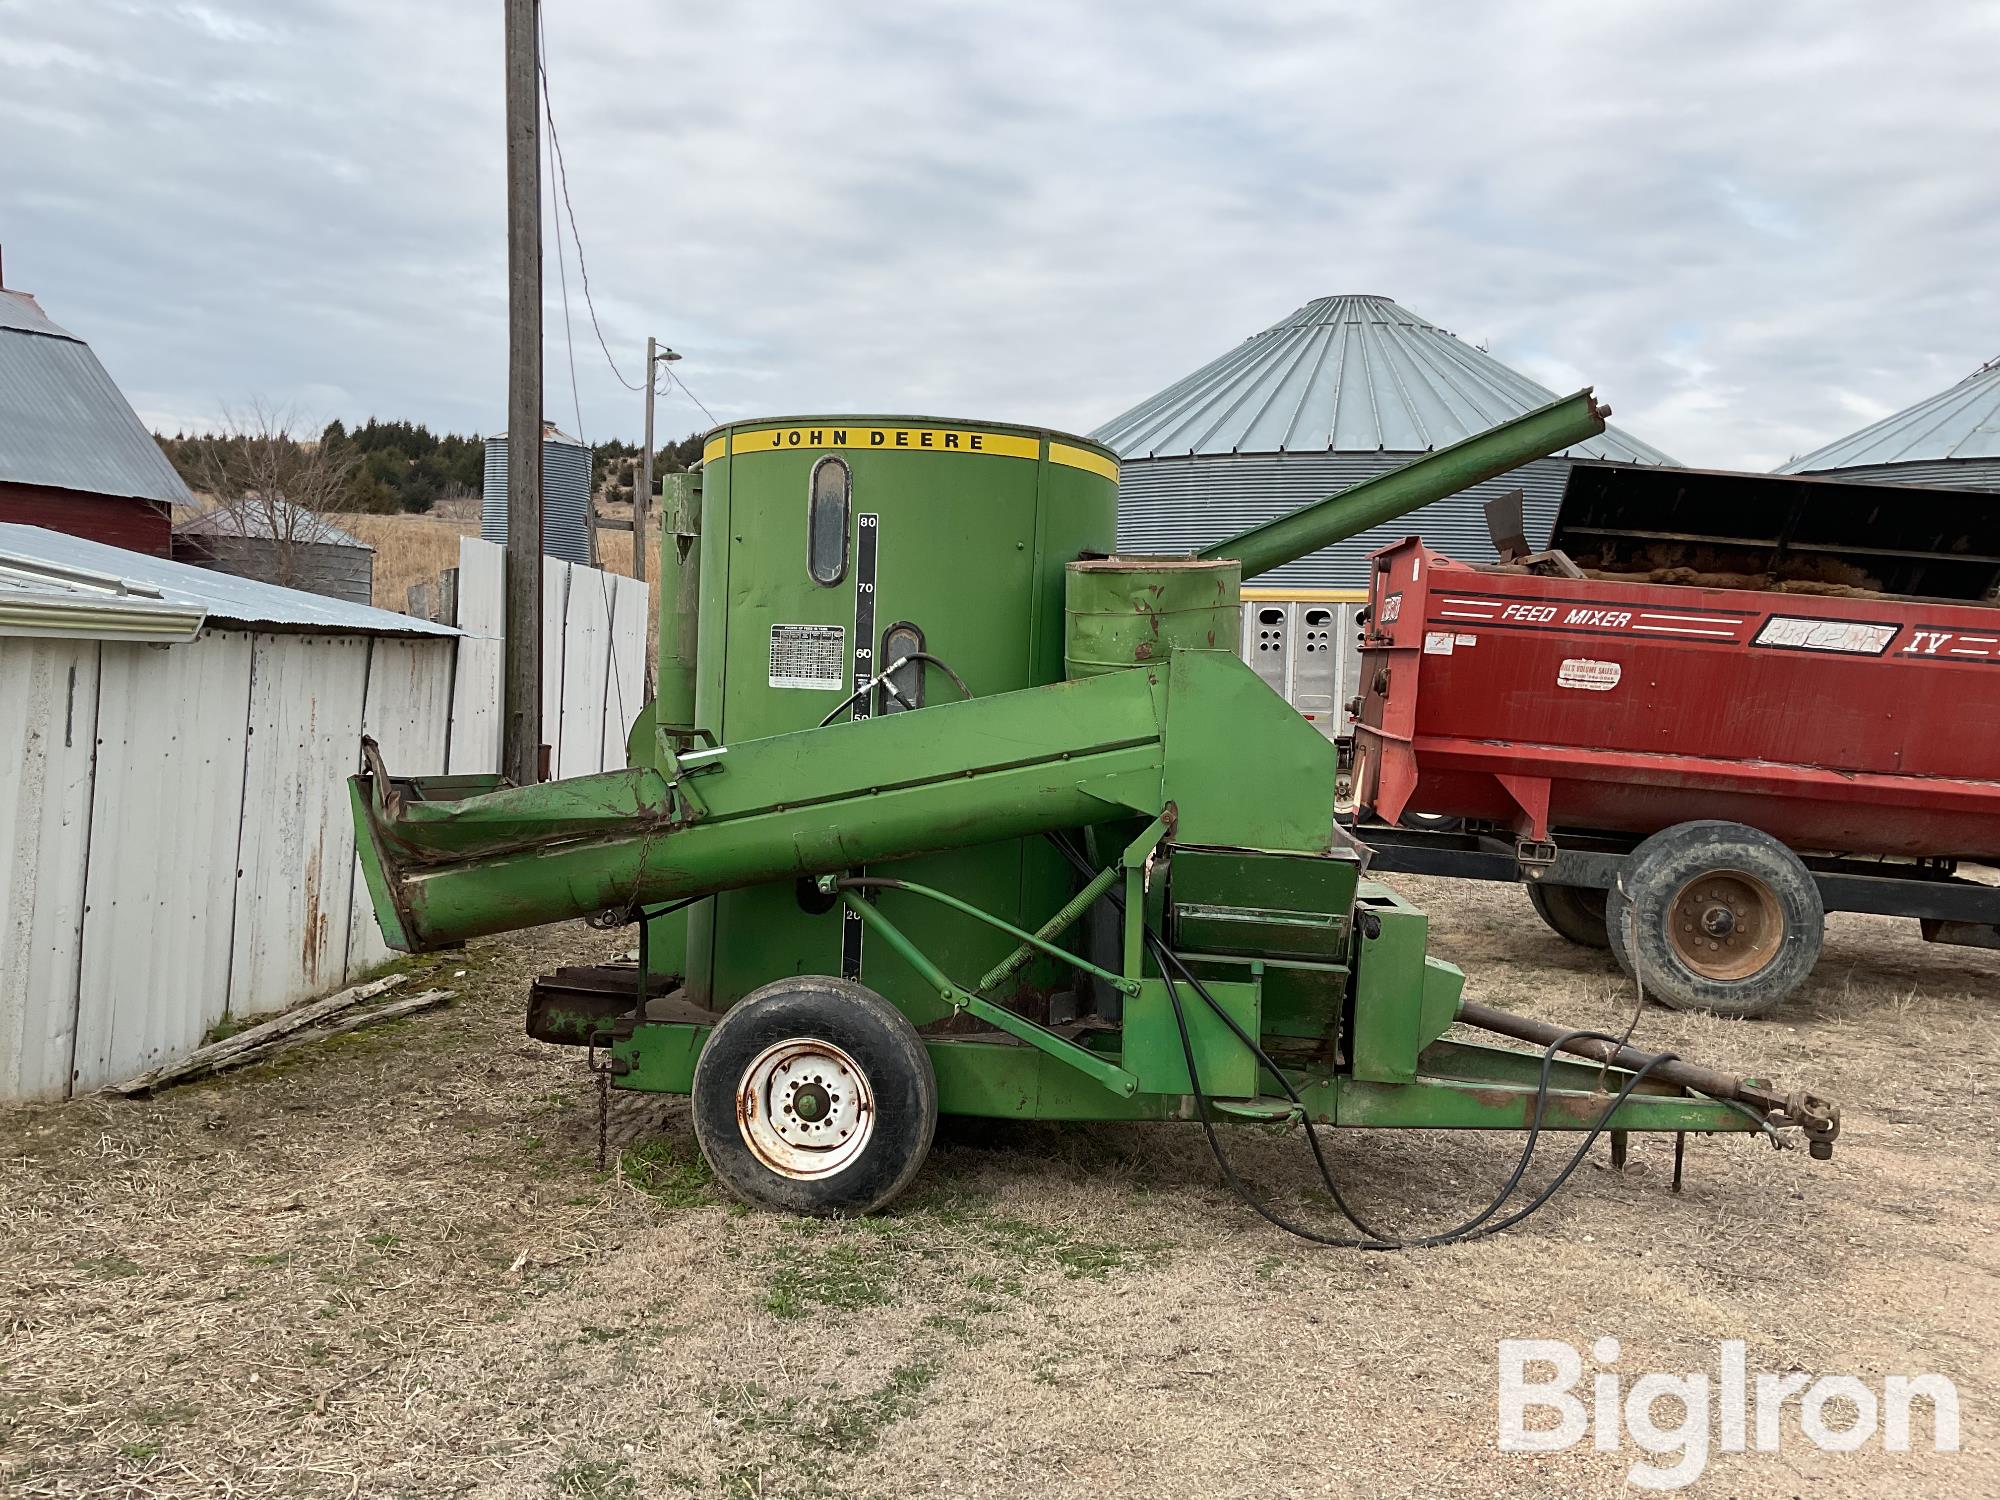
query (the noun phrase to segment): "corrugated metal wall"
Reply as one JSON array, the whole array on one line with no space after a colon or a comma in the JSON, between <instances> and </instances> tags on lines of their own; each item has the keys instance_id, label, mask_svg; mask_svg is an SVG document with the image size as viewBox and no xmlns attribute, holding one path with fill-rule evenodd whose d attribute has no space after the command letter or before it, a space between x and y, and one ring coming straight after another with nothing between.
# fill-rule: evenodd
<instances>
[{"instance_id":1,"label":"corrugated metal wall","mask_svg":"<svg viewBox=\"0 0 2000 1500\"><path fill-rule=\"evenodd\" d=\"M550 438L543 442L543 534L545 555L586 566L593 562L589 526L592 450L571 440ZM485 440L480 536L489 543L506 543L507 436L499 435Z\"/></svg>"},{"instance_id":2,"label":"corrugated metal wall","mask_svg":"<svg viewBox=\"0 0 2000 1500\"><path fill-rule=\"evenodd\" d=\"M447 771L457 678L456 670L440 672L427 641L381 638L373 642L361 729L379 745L386 766L416 774L440 774ZM382 939L357 857L352 865L346 961L350 975L362 973L397 956ZM460 653L468 643L459 641Z\"/></svg>"},{"instance_id":3,"label":"corrugated metal wall","mask_svg":"<svg viewBox=\"0 0 2000 1500\"><path fill-rule=\"evenodd\" d=\"M1121 552L1166 554L1192 552L1290 512L1407 461L1417 455L1296 453L1124 460L1120 468L1118 543ZM1255 579L1258 586L1365 588L1369 553L1414 534L1444 553L1473 563L1495 559L1481 506L1486 500L1521 487L1529 542L1546 545L1569 469L1567 459L1543 459Z\"/></svg>"},{"instance_id":4,"label":"corrugated metal wall","mask_svg":"<svg viewBox=\"0 0 2000 1500\"><path fill-rule=\"evenodd\" d=\"M366 731L396 772L494 771L499 759L501 549L468 539L462 548L461 603L470 618L491 620L491 635L414 637L214 630L176 647L0 636L0 1019L0 1099L60 1098L133 1075L190 1051L219 1020L271 1012L352 981L391 956L378 933L358 865L346 787ZM547 581L544 730L561 776L623 767L626 734L643 701L650 593L644 583L552 562Z\"/></svg>"},{"instance_id":5,"label":"corrugated metal wall","mask_svg":"<svg viewBox=\"0 0 2000 1500\"><path fill-rule=\"evenodd\" d=\"M544 567L543 629L544 633L543 740L551 747L552 775L561 779L624 766L626 734L646 698L646 647L654 622L648 585L597 569L551 562ZM497 707L504 635L503 548L468 538L461 540L459 579L459 627L466 632L460 671L460 703L452 738L453 771L491 770L498 766L501 727Z\"/></svg>"},{"instance_id":6,"label":"corrugated metal wall","mask_svg":"<svg viewBox=\"0 0 2000 1500\"><path fill-rule=\"evenodd\" d=\"M465 634L461 640L453 696L453 716L448 771L452 774L497 773L501 764L504 649L504 547L464 538L460 541L456 624Z\"/></svg>"},{"instance_id":7,"label":"corrugated metal wall","mask_svg":"<svg viewBox=\"0 0 2000 1500\"><path fill-rule=\"evenodd\" d=\"M143 1069L197 1043L206 1030L230 1012L232 927L244 802L245 752L251 726L247 714L255 639L247 634L217 633L189 645L163 649L105 643L100 654L98 737L80 931L73 1086L79 1093Z\"/></svg>"},{"instance_id":8,"label":"corrugated metal wall","mask_svg":"<svg viewBox=\"0 0 2000 1500\"><path fill-rule=\"evenodd\" d=\"M0 740L0 1043L0 1098L62 1097L129 1076L189 1051L221 1019L267 1013L340 985L384 958L379 936L357 943L354 917L359 879L345 786L365 723L404 753L394 763L415 773L443 771L457 639L215 632L178 647L0 637L0 701L23 708Z\"/></svg>"},{"instance_id":9,"label":"corrugated metal wall","mask_svg":"<svg viewBox=\"0 0 2000 1500\"><path fill-rule=\"evenodd\" d=\"M95 642L19 639L0 645L0 701L15 711L0 717L0 879L0 1098L61 1097L70 1073L76 1026L76 1005L96 726L99 648Z\"/></svg>"},{"instance_id":10,"label":"corrugated metal wall","mask_svg":"<svg viewBox=\"0 0 2000 1500\"><path fill-rule=\"evenodd\" d=\"M353 832L344 778L356 768L372 641L364 636L257 636L249 687L250 740L245 765L244 806L259 812L244 818L237 856L236 909L231 1000L246 999L261 1009L276 1009L343 983L352 888Z\"/></svg>"}]
</instances>

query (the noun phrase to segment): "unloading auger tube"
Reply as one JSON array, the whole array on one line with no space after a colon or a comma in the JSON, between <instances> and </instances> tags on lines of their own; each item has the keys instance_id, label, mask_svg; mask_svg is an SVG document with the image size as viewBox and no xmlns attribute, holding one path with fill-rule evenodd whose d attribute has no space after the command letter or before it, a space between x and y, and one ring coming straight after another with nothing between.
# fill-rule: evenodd
<instances>
[{"instance_id":1,"label":"unloading auger tube","mask_svg":"<svg viewBox=\"0 0 2000 1500\"><path fill-rule=\"evenodd\" d=\"M620 911L981 843L1160 813L1168 694L1142 674L1119 673L671 755L666 771L644 767L443 801L437 794L495 785L492 778L398 783L387 775L372 741L364 741L364 772L351 783L364 870L386 941L402 951L422 951L479 936L612 910ZM1209 700L1191 697L1182 717L1204 713Z\"/></svg>"},{"instance_id":2,"label":"unloading auger tube","mask_svg":"<svg viewBox=\"0 0 2000 1500\"><path fill-rule=\"evenodd\" d=\"M1595 400L1593 388L1586 389L1356 484L1322 500L1203 549L1201 558L1235 561L1246 580L1403 517L1424 506L1601 434L1612 411Z\"/></svg>"}]
</instances>

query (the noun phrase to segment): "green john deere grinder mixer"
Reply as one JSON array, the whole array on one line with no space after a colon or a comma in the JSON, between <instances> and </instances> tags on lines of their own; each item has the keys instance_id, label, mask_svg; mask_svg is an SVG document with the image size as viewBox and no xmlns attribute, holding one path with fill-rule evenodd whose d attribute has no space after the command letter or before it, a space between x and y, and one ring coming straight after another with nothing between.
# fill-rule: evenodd
<instances>
[{"instance_id":1,"label":"green john deere grinder mixer","mask_svg":"<svg viewBox=\"0 0 2000 1500\"><path fill-rule=\"evenodd\" d=\"M1707 1132L1800 1128L1821 1156L1838 1130L1833 1106L1473 1005L1457 968L1426 956L1425 915L1365 876L1367 854L1335 825L1336 748L1238 659L1240 581L1602 431L1605 413L1585 391L1188 558L1115 557L1116 460L1088 439L1006 425L835 416L733 424L709 435L699 484L663 543L659 695L632 731L628 771L514 789L492 777L393 779L369 746L352 791L365 872L384 936L408 952L578 915L640 926L639 964L564 970L536 984L528 1030L542 1039L593 1045L615 1088L692 1093L698 1140L719 1178L753 1202L808 1212L867 1212L894 1197L921 1167L938 1115L1075 1120L1184 1119L1557 1130ZM1444 1039L1457 1021L1539 1045L1537 1052Z\"/></svg>"}]
</instances>

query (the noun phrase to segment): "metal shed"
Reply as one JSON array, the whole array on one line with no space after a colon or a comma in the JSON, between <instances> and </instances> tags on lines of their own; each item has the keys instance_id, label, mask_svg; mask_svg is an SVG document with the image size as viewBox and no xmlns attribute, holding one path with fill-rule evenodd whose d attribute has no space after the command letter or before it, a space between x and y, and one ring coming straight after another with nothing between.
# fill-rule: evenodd
<instances>
[{"instance_id":1,"label":"metal shed","mask_svg":"<svg viewBox=\"0 0 2000 1500\"><path fill-rule=\"evenodd\" d=\"M1210 544L1548 403L1556 394L1385 296L1351 295L1319 298L1092 432L1121 455L1119 547L1135 553L1184 553ZM1495 558L1482 510L1485 500L1520 488L1529 541L1545 544L1573 457L1673 465L1674 459L1614 427L1600 436L1277 570L1245 593L1245 659L1330 736L1346 734L1343 705L1355 688L1352 613L1364 601L1369 554L1414 532L1442 552L1476 562Z\"/></svg>"},{"instance_id":2,"label":"metal shed","mask_svg":"<svg viewBox=\"0 0 2000 1500\"><path fill-rule=\"evenodd\" d=\"M164 557L169 552L172 506L192 504L188 489L87 344L53 321L26 292L0 290L0 522L37 525Z\"/></svg>"},{"instance_id":3,"label":"metal shed","mask_svg":"<svg viewBox=\"0 0 2000 1500\"><path fill-rule=\"evenodd\" d=\"M1858 481L2000 491L2000 358L1996 358L1945 390L1778 468L1780 474L1832 474Z\"/></svg>"},{"instance_id":4,"label":"metal shed","mask_svg":"<svg viewBox=\"0 0 2000 1500\"><path fill-rule=\"evenodd\" d=\"M373 602L374 548L320 516L302 511L274 499L209 510L174 527L173 555L176 561L363 605Z\"/></svg>"},{"instance_id":5,"label":"metal shed","mask_svg":"<svg viewBox=\"0 0 2000 1500\"><path fill-rule=\"evenodd\" d=\"M365 731L399 764L447 769L459 631L441 625L155 558L29 526L0 524L0 1072L0 1098L63 1098L136 1073L191 1050L217 1022L273 1010L336 987L390 957L361 899L345 785Z\"/></svg>"}]
</instances>

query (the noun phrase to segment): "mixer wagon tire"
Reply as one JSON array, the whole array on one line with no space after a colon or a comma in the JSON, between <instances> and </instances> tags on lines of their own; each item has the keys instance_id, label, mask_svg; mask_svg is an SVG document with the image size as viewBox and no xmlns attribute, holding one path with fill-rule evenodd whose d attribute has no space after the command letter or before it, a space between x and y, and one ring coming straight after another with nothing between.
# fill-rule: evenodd
<instances>
[{"instance_id":1,"label":"mixer wagon tire","mask_svg":"<svg viewBox=\"0 0 2000 1500\"><path fill-rule=\"evenodd\" d=\"M877 993L854 981L824 976L799 976L772 982L744 997L716 1024L696 1065L692 1089L693 1121L699 1146L717 1178L736 1195L761 1208L816 1216L861 1215L880 1208L909 1186L929 1152L938 1118L937 1085L929 1054L910 1020Z\"/></svg>"},{"instance_id":2,"label":"mixer wagon tire","mask_svg":"<svg viewBox=\"0 0 2000 1500\"><path fill-rule=\"evenodd\" d=\"M1626 866L1622 889L1607 893L1606 927L1612 951L1628 974L1636 973L1648 996L1672 1007L1740 1018L1762 1016L1783 1002L1812 973L1824 939L1824 910L1817 883L1796 855L1770 835L1742 824L1705 820L1672 826L1640 843Z\"/></svg>"},{"instance_id":3,"label":"mixer wagon tire","mask_svg":"<svg viewBox=\"0 0 2000 1500\"><path fill-rule=\"evenodd\" d=\"M1398 826L1416 831L1439 833L1455 833L1463 830L1465 820L1460 816L1412 811L1405 811L1398 820Z\"/></svg>"},{"instance_id":4,"label":"mixer wagon tire","mask_svg":"<svg viewBox=\"0 0 2000 1500\"><path fill-rule=\"evenodd\" d=\"M1611 945L1606 925L1606 890L1529 880L1524 887L1536 912L1549 928L1572 943L1604 950Z\"/></svg>"}]
</instances>

